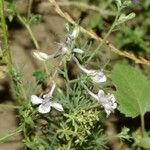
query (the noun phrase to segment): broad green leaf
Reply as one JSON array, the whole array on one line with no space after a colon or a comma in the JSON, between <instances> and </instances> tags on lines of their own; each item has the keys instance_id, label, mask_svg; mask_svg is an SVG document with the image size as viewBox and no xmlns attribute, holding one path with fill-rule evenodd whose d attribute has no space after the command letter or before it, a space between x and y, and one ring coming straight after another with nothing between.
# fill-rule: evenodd
<instances>
[{"instance_id":1,"label":"broad green leaf","mask_svg":"<svg viewBox=\"0 0 150 150\"><path fill-rule=\"evenodd\" d=\"M139 146L144 147L142 148L150 149L150 137L146 137L142 139L141 140L139 144Z\"/></svg>"},{"instance_id":2,"label":"broad green leaf","mask_svg":"<svg viewBox=\"0 0 150 150\"><path fill-rule=\"evenodd\" d=\"M150 83L146 78L141 72L128 65L121 65L119 64L115 66L112 72L112 80L116 88L115 96L119 105L118 109L119 109L120 112L124 114L128 117L130 117L134 118L139 115L143 115L148 111L150 111Z\"/></svg>"}]
</instances>

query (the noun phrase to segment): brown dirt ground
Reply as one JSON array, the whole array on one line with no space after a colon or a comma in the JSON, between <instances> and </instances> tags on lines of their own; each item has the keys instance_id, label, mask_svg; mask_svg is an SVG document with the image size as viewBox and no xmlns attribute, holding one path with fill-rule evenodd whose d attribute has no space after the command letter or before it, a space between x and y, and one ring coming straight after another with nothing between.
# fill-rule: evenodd
<instances>
[{"instance_id":1,"label":"brown dirt ground","mask_svg":"<svg viewBox=\"0 0 150 150\"><path fill-rule=\"evenodd\" d=\"M18 28L14 26L14 27L10 29L9 33L10 39L10 46L12 54L13 59L13 63L20 68L22 68L23 80L24 82L32 78L32 74L34 70L41 66L34 59L31 55L31 50L35 49L34 48L30 37L26 29L24 28ZM42 51L43 51L49 54L55 52L56 42L58 42L63 38L64 34L64 26L63 26L65 22L61 18L56 15L52 13L49 13L45 15L44 14L42 22L38 25L32 27L33 33L34 33L36 38L40 45ZM18 124L17 114L14 110L8 109L0 108L0 138L17 128ZM4 81L0 81L0 103L5 104L14 104L15 100L12 100L10 90L9 83L7 77L6 77ZM5 143L0 145L0 150L19 150L23 149L23 145L21 141L21 134L17 134L11 138L10 139L10 140ZM26 4L25 0L21 1L18 1L18 7L21 13L25 13L26 7L25 3Z\"/></svg>"}]
</instances>

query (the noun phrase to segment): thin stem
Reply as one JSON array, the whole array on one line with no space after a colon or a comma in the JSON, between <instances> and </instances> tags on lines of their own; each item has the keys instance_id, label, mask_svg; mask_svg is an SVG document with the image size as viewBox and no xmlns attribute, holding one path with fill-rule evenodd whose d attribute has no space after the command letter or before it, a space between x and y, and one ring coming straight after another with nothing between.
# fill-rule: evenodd
<instances>
[{"instance_id":1,"label":"thin stem","mask_svg":"<svg viewBox=\"0 0 150 150\"><path fill-rule=\"evenodd\" d=\"M5 104L0 104L0 108L11 109L20 109L22 107L20 106L11 105Z\"/></svg>"},{"instance_id":2,"label":"thin stem","mask_svg":"<svg viewBox=\"0 0 150 150\"><path fill-rule=\"evenodd\" d=\"M120 9L119 9L116 16L114 21L111 27L105 36L103 40L95 50L91 55L87 61L86 63L87 63L96 55L99 50L103 45L104 44L106 44L104 43L108 40L107 39L115 27L116 25L116 23L118 19L120 13Z\"/></svg>"},{"instance_id":3,"label":"thin stem","mask_svg":"<svg viewBox=\"0 0 150 150\"><path fill-rule=\"evenodd\" d=\"M28 31L34 44L36 49L39 51L40 49L40 47L31 29L29 24L25 21L26 20L19 15L21 14L17 14L18 19L25 27ZM43 62L46 73L49 74L48 68L46 64L46 62Z\"/></svg>"},{"instance_id":4,"label":"thin stem","mask_svg":"<svg viewBox=\"0 0 150 150\"><path fill-rule=\"evenodd\" d=\"M21 80L20 89L22 92L22 94L25 100L27 100L27 96L22 82Z\"/></svg>"},{"instance_id":5,"label":"thin stem","mask_svg":"<svg viewBox=\"0 0 150 150\"><path fill-rule=\"evenodd\" d=\"M68 145L67 150L70 150L71 149L72 139L68 142Z\"/></svg>"},{"instance_id":6,"label":"thin stem","mask_svg":"<svg viewBox=\"0 0 150 150\"><path fill-rule=\"evenodd\" d=\"M1 21L2 35L2 53L3 59L7 65L9 71L11 72L12 68L12 62L10 50L8 38L8 34L7 27L5 19L4 10L4 0L0 0L0 15Z\"/></svg>"},{"instance_id":7,"label":"thin stem","mask_svg":"<svg viewBox=\"0 0 150 150\"><path fill-rule=\"evenodd\" d=\"M141 133L142 137L144 137L145 131L145 124L144 115L141 114L140 116L141 122Z\"/></svg>"},{"instance_id":8,"label":"thin stem","mask_svg":"<svg viewBox=\"0 0 150 150\"><path fill-rule=\"evenodd\" d=\"M103 9L100 8L93 5L89 5L85 3L81 2L72 1L68 1L66 2L58 2L58 5L61 6L73 6L86 9L95 11L104 16L105 18L108 14L108 16L114 16L117 14L115 13L114 12Z\"/></svg>"},{"instance_id":9,"label":"thin stem","mask_svg":"<svg viewBox=\"0 0 150 150\"><path fill-rule=\"evenodd\" d=\"M7 27L4 15L4 1L2 0L0 2L0 12L1 22L2 32L3 30L2 39L3 41L2 42L3 48L2 46L3 52L3 58L7 65L7 69L8 68L10 74L12 74L13 69L12 62L11 54L9 44L8 38L8 34ZM24 92L23 94L26 99L26 96ZM22 91L24 91L24 89L22 89L22 84L21 87Z\"/></svg>"},{"instance_id":10,"label":"thin stem","mask_svg":"<svg viewBox=\"0 0 150 150\"><path fill-rule=\"evenodd\" d=\"M55 81L55 77L57 76L58 70L59 69L56 69L52 76L49 76L49 80L47 84L47 88L44 90L47 91L47 89L48 89L51 82L54 81ZM64 60L61 60L58 65L59 68L62 64L64 62L62 61ZM43 90L40 94L40 98L44 93L44 92Z\"/></svg>"},{"instance_id":11,"label":"thin stem","mask_svg":"<svg viewBox=\"0 0 150 150\"><path fill-rule=\"evenodd\" d=\"M27 19L29 20L30 19L32 6L33 0L27 0L29 1L28 4L28 8Z\"/></svg>"},{"instance_id":12,"label":"thin stem","mask_svg":"<svg viewBox=\"0 0 150 150\"><path fill-rule=\"evenodd\" d=\"M86 91L94 98L98 101L98 96L89 90L87 86L82 82L81 81L82 86L86 89L84 90L88 90Z\"/></svg>"},{"instance_id":13,"label":"thin stem","mask_svg":"<svg viewBox=\"0 0 150 150\"><path fill-rule=\"evenodd\" d=\"M67 62L65 58L64 60L64 67L65 75L67 83L68 84L69 84L69 80L67 67Z\"/></svg>"},{"instance_id":14,"label":"thin stem","mask_svg":"<svg viewBox=\"0 0 150 150\"><path fill-rule=\"evenodd\" d=\"M8 134L7 133L4 137L0 138L0 144L4 143L4 142L17 133L21 132L22 131L22 127L20 130L20 126L19 128L15 129L12 133Z\"/></svg>"},{"instance_id":15,"label":"thin stem","mask_svg":"<svg viewBox=\"0 0 150 150\"><path fill-rule=\"evenodd\" d=\"M17 17L19 21L23 24L28 31L34 44L37 50L38 49L39 51L40 47L31 29L28 23L26 23L25 19L24 19L19 15L21 14L17 14Z\"/></svg>"},{"instance_id":16,"label":"thin stem","mask_svg":"<svg viewBox=\"0 0 150 150\"><path fill-rule=\"evenodd\" d=\"M8 71L9 69L10 74L12 74L13 67L12 65L12 61L10 49L9 44L8 38L8 34L6 22L4 16L4 1L2 0L0 2L0 10L1 24L3 33L2 37L3 41L2 43L3 45L2 50L3 48L3 58L7 65ZM25 92L23 92L24 97L26 98ZM22 89L22 84L21 86L21 90L24 91L24 89Z\"/></svg>"}]
</instances>

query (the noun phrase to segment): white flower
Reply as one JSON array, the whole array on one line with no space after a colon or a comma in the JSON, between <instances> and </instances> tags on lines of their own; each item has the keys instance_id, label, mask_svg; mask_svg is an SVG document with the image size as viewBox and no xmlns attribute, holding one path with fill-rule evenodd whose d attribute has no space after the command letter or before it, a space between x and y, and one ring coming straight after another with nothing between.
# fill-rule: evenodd
<instances>
[{"instance_id":1,"label":"white flower","mask_svg":"<svg viewBox=\"0 0 150 150\"><path fill-rule=\"evenodd\" d=\"M49 93L45 95L43 95L43 98L39 98L38 96L34 95L31 96L31 100L32 104L36 105L40 104L38 108L39 113L43 113L42 114L50 112L51 108L52 107L59 111L64 111L64 110L61 104L60 104L56 102L51 101L52 97L52 95L56 86L56 85L54 82L53 85Z\"/></svg>"},{"instance_id":2,"label":"white flower","mask_svg":"<svg viewBox=\"0 0 150 150\"><path fill-rule=\"evenodd\" d=\"M85 67L80 64L76 57L73 56L74 61L75 61L80 69L85 73L90 76L93 81L93 82L97 83L101 83L106 82L107 78L103 72L99 70L86 69Z\"/></svg>"},{"instance_id":3,"label":"white flower","mask_svg":"<svg viewBox=\"0 0 150 150\"><path fill-rule=\"evenodd\" d=\"M107 115L107 118L110 114L111 113L115 111L113 110L117 108L117 105L116 100L114 96L114 95L109 93L106 95L103 90L99 90L98 93L99 94L95 94L88 89L87 90L87 86L86 88L85 85L84 86L88 92L91 96L97 100L104 108Z\"/></svg>"},{"instance_id":4,"label":"white flower","mask_svg":"<svg viewBox=\"0 0 150 150\"><path fill-rule=\"evenodd\" d=\"M111 112L114 112L114 109L118 108L117 107L116 99L115 99L114 95L109 93L106 95L103 90L99 90L97 97L98 95L98 102L101 103L101 104L104 108L108 118L108 116L109 116Z\"/></svg>"}]
</instances>

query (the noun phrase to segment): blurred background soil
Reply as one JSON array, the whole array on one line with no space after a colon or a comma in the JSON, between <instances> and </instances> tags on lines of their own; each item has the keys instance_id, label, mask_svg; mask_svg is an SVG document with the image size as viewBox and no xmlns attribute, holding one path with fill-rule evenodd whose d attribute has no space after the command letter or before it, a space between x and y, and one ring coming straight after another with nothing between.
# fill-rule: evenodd
<instances>
[{"instance_id":1,"label":"blurred background soil","mask_svg":"<svg viewBox=\"0 0 150 150\"><path fill-rule=\"evenodd\" d=\"M21 71L23 75L23 80L26 81L31 79L33 74L34 70L38 68L40 64L39 65L31 55L31 50L35 50L30 37L26 29L20 25L20 23L14 18L13 22L8 26L9 30L10 47L11 49L13 60L14 65L18 67ZM44 14L41 23L32 27L33 32L36 38L40 45L42 51L50 54L54 52L56 47L57 42L64 38L64 20L62 19L54 13L49 11L50 7L45 6L41 3L35 3L33 6L33 10L37 12L42 13ZM0 138L16 129L18 125L18 121L16 112L12 109L8 109L0 108ZM9 80L6 78L0 81L0 103L5 104L14 104L14 101L10 92L10 89ZM9 141L3 144L0 144L0 150L21 150L23 149L23 145L21 141L21 135L19 134L15 134ZM17 7L19 11L22 15L26 15L27 5L27 1L25 0L20 0L18 1L17 2Z\"/></svg>"}]
</instances>

